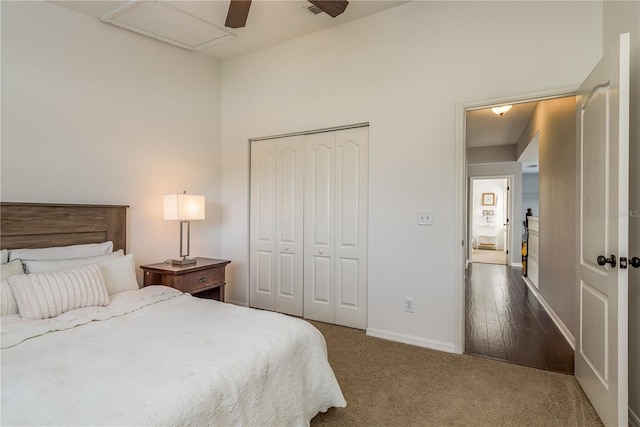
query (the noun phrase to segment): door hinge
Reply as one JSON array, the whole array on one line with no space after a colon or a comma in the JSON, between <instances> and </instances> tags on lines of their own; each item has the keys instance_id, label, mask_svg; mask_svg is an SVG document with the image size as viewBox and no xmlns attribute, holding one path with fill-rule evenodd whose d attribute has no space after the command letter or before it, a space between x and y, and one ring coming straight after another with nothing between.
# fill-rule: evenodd
<instances>
[{"instance_id":1,"label":"door hinge","mask_svg":"<svg viewBox=\"0 0 640 427\"><path fill-rule=\"evenodd\" d=\"M625 257L620 257L619 261L620 269L627 269L627 258Z\"/></svg>"}]
</instances>

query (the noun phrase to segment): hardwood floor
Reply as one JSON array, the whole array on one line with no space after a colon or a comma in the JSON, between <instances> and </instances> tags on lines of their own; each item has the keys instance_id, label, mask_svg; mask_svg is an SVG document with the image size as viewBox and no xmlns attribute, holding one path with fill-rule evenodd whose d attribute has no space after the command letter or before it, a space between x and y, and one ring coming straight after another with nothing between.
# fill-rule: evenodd
<instances>
[{"instance_id":1,"label":"hardwood floor","mask_svg":"<svg viewBox=\"0 0 640 427\"><path fill-rule=\"evenodd\" d=\"M521 365L569 374L574 374L574 352L539 302L527 287L521 276L521 270L500 265L473 263L468 267L466 279L466 298L465 353L502 360Z\"/></svg>"}]
</instances>

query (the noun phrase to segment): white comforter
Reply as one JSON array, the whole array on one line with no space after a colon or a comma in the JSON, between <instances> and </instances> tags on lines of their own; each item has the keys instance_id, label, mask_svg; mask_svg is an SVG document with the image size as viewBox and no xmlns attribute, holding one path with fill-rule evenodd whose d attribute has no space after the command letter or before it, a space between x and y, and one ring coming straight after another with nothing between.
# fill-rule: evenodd
<instances>
[{"instance_id":1,"label":"white comforter","mask_svg":"<svg viewBox=\"0 0 640 427\"><path fill-rule=\"evenodd\" d=\"M1 381L1 425L90 425L269 426L307 425L314 415L333 406L344 407L346 403L327 360L325 341L321 334L305 321L270 312L256 310L195 298L166 287L155 286L114 295L109 306L75 310L49 320L27 321L5 317L2 322Z\"/></svg>"}]
</instances>

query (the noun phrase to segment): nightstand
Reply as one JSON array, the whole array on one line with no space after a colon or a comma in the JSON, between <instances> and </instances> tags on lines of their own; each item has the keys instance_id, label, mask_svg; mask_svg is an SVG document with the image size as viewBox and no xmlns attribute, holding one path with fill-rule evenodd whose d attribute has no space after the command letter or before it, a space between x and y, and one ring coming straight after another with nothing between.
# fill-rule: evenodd
<instances>
[{"instance_id":1,"label":"nightstand","mask_svg":"<svg viewBox=\"0 0 640 427\"><path fill-rule=\"evenodd\" d=\"M146 265L140 267L143 271L143 286L156 285L165 285L196 296L224 302L225 298L224 291L225 283L225 267L231 261L218 259L202 258L197 258L197 263L183 266L173 265L170 263L161 263Z\"/></svg>"}]
</instances>

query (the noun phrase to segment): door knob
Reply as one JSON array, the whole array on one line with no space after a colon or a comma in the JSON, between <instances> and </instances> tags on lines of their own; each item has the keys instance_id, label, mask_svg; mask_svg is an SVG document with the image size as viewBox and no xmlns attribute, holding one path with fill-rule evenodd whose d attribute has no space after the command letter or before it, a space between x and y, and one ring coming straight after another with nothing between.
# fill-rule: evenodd
<instances>
[{"instance_id":1,"label":"door knob","mask_svg":"<svg viewBox=\"0 0 640 427\"><path fill-rule=\"evenodd\" d=\"M605 256L601 255L597 257L597 261L598 265L603 266L607 264L607 263L611 264L611 268L616 266L616 259L615 255L611 254L610 258L606 258Z\"/></svg>"},{"instance_id":2,"label":"door knob","mask_svg":"<svg viewBox=\"0 0 640 427\"><path fill-rule=\"evenodd\" d=\"M632 257L630 260L630 263L632 267L636 268L640 268L640 258L636 257Z\"/></svg>"},{"instance_id":3,"label":"door knob","mask_svg":"<svg viewBox=\"0 0 640 427\"><path fill-rule=\"evenodd\" d=\"M323 250L319 250L319 254L323 254L325 252Z\"/></svg>"},{"instance_id":4,"label":"door knob","mask_svg":"<svg viewBox=\"0 0 640 427\"><path fill-rule=\"evenodd\" d=\"M287 247L285 247L284 250L287 251L290 249Z\"/></svg>"}]
</instances>

